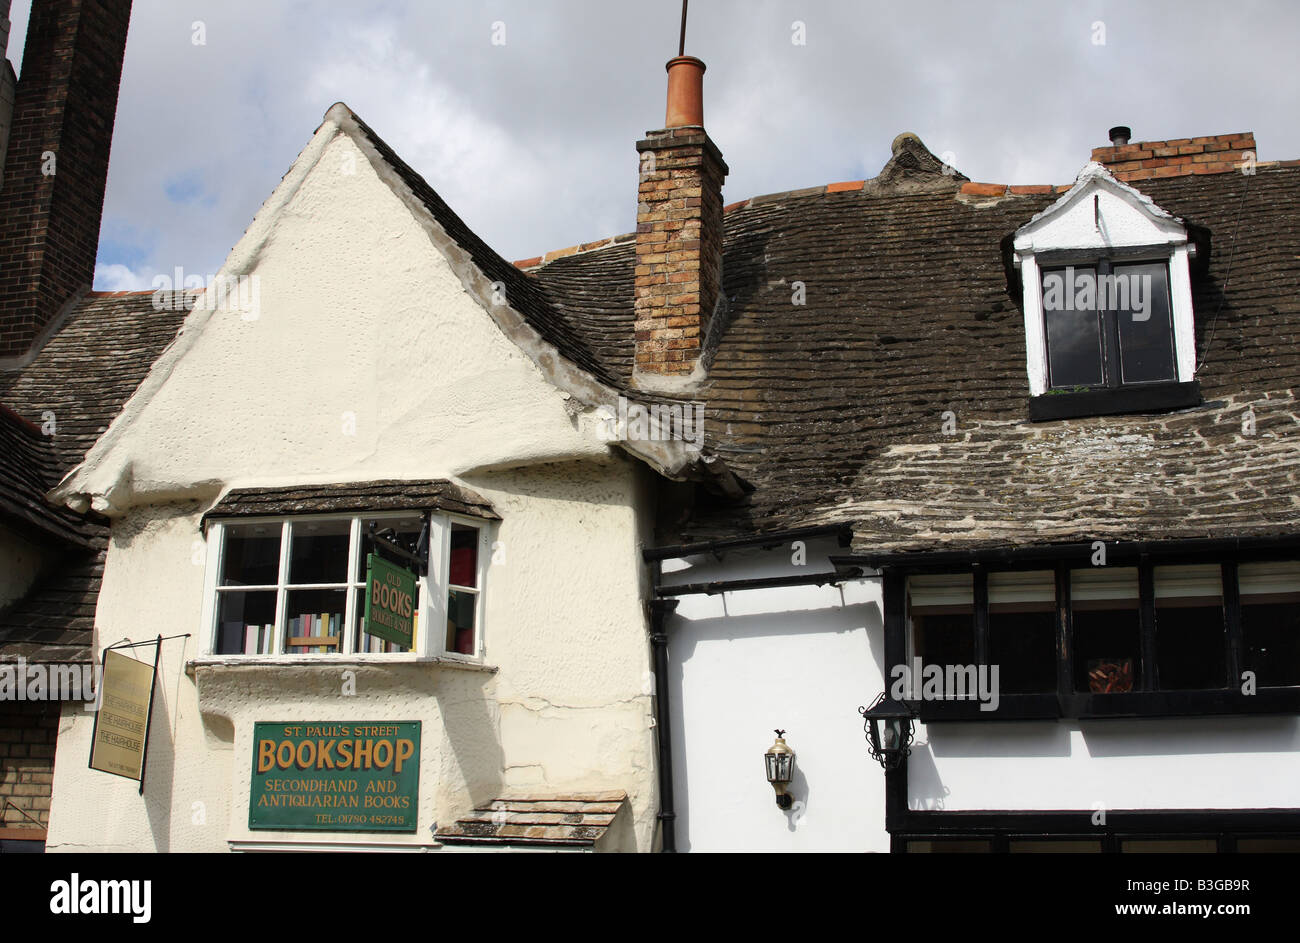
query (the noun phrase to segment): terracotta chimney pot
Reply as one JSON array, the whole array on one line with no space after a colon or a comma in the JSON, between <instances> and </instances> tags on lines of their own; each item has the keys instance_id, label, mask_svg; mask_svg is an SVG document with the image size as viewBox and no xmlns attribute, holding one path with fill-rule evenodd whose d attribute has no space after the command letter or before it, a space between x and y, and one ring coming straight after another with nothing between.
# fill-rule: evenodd
<instances>
[{"instance_id":1,"label":"terracotta chimney pot","mask_svg":"<svg viewBox=\"0 0 1300 943\"><path fill-rule=\"evenodd\" d=\"M677 56L667 62L668 84L666 118L665 127L703 126L703 102L702 81L706 66L702 60L692 56Z\"/></svg>"}]
</instances>

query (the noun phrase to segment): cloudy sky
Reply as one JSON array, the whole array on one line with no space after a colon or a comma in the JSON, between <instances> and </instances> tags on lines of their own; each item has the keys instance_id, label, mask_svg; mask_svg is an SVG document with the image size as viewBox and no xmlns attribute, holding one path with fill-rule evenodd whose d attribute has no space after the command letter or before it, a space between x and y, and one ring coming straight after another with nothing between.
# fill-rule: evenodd
<instances>
[{"instance_id":1,"label":"cloudy sky","mask_svg":"<svg viewBox=\"0 0 1300 943\"><path fill-rule=\"evenodd\" d=\"M127 47L96 280L97 289L147 288L158 272L214 273L334 101L344 100L422 175L475 230L510 260L633 229L638 137L663 124L666 60L676 53L679 0L375 0L136 0ZM861 0L694 0L686 51L706 60L705 122L732 169L723 194L729 202L758 194L873 176L887 159L893 136L908 129L975 181L1068 183L1115 124L1130 124L1138 141L1253 130L1262 160L1300 158L1300 76L1293 47L1300 34L1300 2L1101 0L932 0L923 4ZM14 0L9 57L19 63L30 0Z\"/></svg>"}]
</instances>

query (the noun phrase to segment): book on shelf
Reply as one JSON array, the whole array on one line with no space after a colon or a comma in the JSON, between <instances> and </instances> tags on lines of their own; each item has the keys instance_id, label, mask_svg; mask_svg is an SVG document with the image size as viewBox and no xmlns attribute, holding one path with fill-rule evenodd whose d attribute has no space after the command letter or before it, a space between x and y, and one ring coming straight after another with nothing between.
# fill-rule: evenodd
<instances>
[{"instance_id":1,"label":"book on shelf","mask_svg":"<svg viewBox=\"0 0 1300 943\"><path fill-rule=\"evenodd\" d=\"M269 624L263 625L247 624L245 628L243 652L247 654L268 654L271 649L270 643L272 638L273 626Z\"/></svg>"}]
</instances>

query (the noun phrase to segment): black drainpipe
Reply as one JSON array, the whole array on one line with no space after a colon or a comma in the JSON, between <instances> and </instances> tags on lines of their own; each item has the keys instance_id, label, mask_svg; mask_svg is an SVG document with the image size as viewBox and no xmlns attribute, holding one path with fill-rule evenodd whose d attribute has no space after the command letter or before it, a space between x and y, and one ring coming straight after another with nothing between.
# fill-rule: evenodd
<instances>
[{"instance_id":1,"label":"black drainpipe","mask_svg":"<svg viewBox=\"0 0 1300 943\"><path fill-rule=\"evenodd\" d=\"M652 621L651 638L653 650L656 701L655 716L658 758L660 809L657 817L661 824L662 853L675 853L675 818L673 789L668 667L668 636L665 624L667 617L677 608L678 600L657 598L650 601Z\"/></svg>"}]
</instances>

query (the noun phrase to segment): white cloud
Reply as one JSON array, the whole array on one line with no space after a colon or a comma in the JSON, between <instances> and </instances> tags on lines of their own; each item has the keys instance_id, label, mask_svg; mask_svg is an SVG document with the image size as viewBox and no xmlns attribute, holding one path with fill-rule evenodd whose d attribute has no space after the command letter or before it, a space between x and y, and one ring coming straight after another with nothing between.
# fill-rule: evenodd
<instances>
[{"instance_id":1,"label":"white cloud","mask_svg":"<svg viewBox=\"0 0 1300 943\"><path fill-rule=\"evenodd\" d=\"M152 276L144 272L137 272L122 264L97 264L94 273L94 288L98 291L133 291L150 289Z\"/></svg>"},{"instance_id":2,"label":"white cloud","mask_svg":"<svg viewBox=\"0 0 1300 943\"><path fill-rule=\"evenodd\" d=\"M446 2L268 3L263 0L173 0L134 4L105 210L105 263L124 263L133 272L215 271L335 99L345 101L421 174L485 241L510 259L632 230L635 221L636 141L663 121L666 60L677 50L677 8L578 0L495 0L491 6ZM1069 183L1113 124L1130 124L1137 140L1254 130L1263 160L1300 157L1300 126L1292 118L1300 84L1288 47L1300 30L1300 4L1261 5L1234 12L1210 0L1141 4L1096 0L1083 12L1076 3L984 2L882 7L848 0L814 0L792 8L775 0L717 0L692 6L686 51L707 61L705 113L711 133L730 166L726 200L875 174L889 157L889 144L899 131L915 131L936 154L953 151L958 169L978 181ZM167 199L166 182L193 178L212 205L177 204ZM807 46L792 46L790 24L795 17L807 23ZM190 24L200 18L207 24L207 46L192 46ZM491 44L491 23L507 23L508 45ZM1107 45L1093 45L1091 23L1105 21ZM1229 64L1210 73L1186 64L1211 61ZM17 0L16 27L26 4Z\"/></svg>"}]
</instances>

